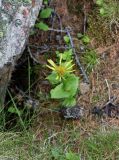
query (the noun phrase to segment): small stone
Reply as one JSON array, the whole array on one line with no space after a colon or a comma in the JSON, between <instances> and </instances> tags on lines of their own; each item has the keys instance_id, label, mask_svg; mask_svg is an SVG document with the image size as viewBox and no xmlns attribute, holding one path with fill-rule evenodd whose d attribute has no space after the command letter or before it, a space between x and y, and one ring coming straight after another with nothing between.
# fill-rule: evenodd
<instances>
[{"instance_id":1,"label":"small stone","mask_svg":"<svg viewBox=\"0 0 119 160\"><path fill-rule=\"evenodd\" d=\"M113 89L119 89L119 84L113 83L112 86Z\"/></svg>"},{"instance_id":2,"label":"small stone","mask_svg":"<svg viewBox=\"0 0 119 160\"><path fill-rule=\"evenodd\" d=\"M61 112L61 116L66 119L79 119L83 117L84 115L84 109L82 107L78 106L74 106L74 107L67 108L63 108L59 111Z\"/></svg>"},{"instance_id":3,"label":"small stone","mask_svg":"<svg viewBox=\"0 0 119 160\"><path fill-rule=\"evenodd\" d=\"M83 52L85 51L85 47L84 46L80 46L80 51Z\"/></svg>"},{"instance_id":4,"label":"small stone","mask_svg":"<svg viewBox=\"0 0 119 160\"><path fill-rule=\"evenodd\" d=\"M90 88L90 85L87 83L81 82L80 85L80 91L82 95L87 94L85 93L89 92Z\"/></svg>"},{"instance_id":5,"label":"small stone","mask_svg":"<svg viewBox=\"0 0 119 160\"><path fill-rule=\"evenodd\" d=\"M61 36L60 35L56 35L56 41L60 41L61 40Z\"/></svg>"},{"instance_id":6,"label":"small stone","mask_svg":"<svg viewBox=\"0 0 119 160\"><path fill-rule=\"evenodd\" d=\"M99 107L94 107L93 109L92 107L91 113L94 115L98 115L100 118L103 114L103 112L101 108Z\"/></svg>"},{"instance_id":7,"label":"small stone","mask_svg":"<svg viewBox=\"0 0 119 160\"><path fill-rule=\"evenodd\" d=\"M28 108L29 109L35 109L39 107L39 101L35 99L29 98L28 100L27 98L25 102L24 100L24 106Z\"/></svg>"}]
</instances>

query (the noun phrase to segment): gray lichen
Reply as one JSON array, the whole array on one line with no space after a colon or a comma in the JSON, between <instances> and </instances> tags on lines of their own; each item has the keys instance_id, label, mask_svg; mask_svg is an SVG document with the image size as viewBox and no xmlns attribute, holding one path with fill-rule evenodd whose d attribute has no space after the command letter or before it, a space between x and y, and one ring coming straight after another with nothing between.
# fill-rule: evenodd
<instances>
[{"instance_id":1,"label":"gray lichen","mask_svg":"<svg viewBox=\"0 0 119 160\"><path fill-rule=\"evenodd\" d=\"M33 1L35 2L34 6L32 3L32 0L0 0L0 68L1 68L6 64L9 62L15 63L14 62L14 57L18 55L23 51L27 38L29 34L30 29L34 24L39 12L40 8L41 8L42 0L37 0Z\"/></svg>"}]
</instances>

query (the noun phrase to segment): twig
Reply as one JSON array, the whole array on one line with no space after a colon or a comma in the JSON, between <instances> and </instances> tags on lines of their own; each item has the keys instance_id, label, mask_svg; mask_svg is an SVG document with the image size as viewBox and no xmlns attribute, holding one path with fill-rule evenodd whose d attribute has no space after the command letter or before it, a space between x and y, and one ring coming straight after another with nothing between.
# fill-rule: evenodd
<instances>
[{"instance_id":1,"label":"twig","mask_svg":"<svg viewBox=\"0 0 119 160\"><path fill-rule=\"evenodd\" d=\"M49 28L49 31L59 32L66 33L68 33L64 30L58 29Z\"/></svg>"},{"instance_id":2,"label":"twig","mask_svg":"<svg viewBox=\"0 0 119 160\"><path fill-rule=\"evenodd\" d=\"M52 29L54 29L55 16L57 18L59 26L59 30L63 31L62 30L62 24L60 16L55 12L55 8L54 11L52 15L52 20L51 18L52 22ZM51 30L49 37L49 38L51 42L51 35L52 31ZM61 31L61 33L62 33L62 32Z\"/></svg>"},{"instance_id":3,"label":"twig","mask_svg":"<svg viewBox=\"0 0 119 160\"><path fill-rule=\"evenodd\" d=\"M29 46L27 46L29 54L31 58L32 60L33 58L33 61L39 64L41 63L32 55L32 54L31 50Z\"/></svg>"},{"instance_id":4,"label":"twig","mask_svg":"<svg viewBox=\"0 0 119 160\"><path fill-rule=\"evenodd\" d=\"M62 46L56 45L47 46L49 45L40 46L32 45L29 44L29 47L37 49L37 52L40 54L42 54L49 51L51 49L58 49L56 50L65 49L65 50L68 49L70 48L68 46L60 45Z\"/></svg>"},{"instance_id":5,"label":"twig","mask_svg":"<svg viewBox=\"0 0 119 160\"><path fill-rule=\"evenodd\" d=\"M85 35L86 29L87 17L85 9L86 9L85 4L84 6L84 13L83 11L84 15L83 28L83 32Z\"/></svg>"},{"instance_id":6,"label":"twig","mask_svg":"<svg viewBox=\"0 0 119 160\"><path fill-rule=\"evenodd\" d=\"M21 89L16 86L15 87L15 88L19 93L20 94L24 97L30 99L31 99L31 96L27 95L26 92L22 91Z\"/></svg>"},{"instance_id":7,"label":"twig","mask_svg":"<svg viewBox=\"0 0 119 160\"><path fill-rule=\"evenodd\" d=\"M84 77L86 83L89 83L89 80L87 75L82 65L81 64L77 55L76 52L72 38L68 28L66 28L66 31L68 36L70 40L71 46L73 51L74 57L75 55L75 60L81 71Z\"/></svg>"},{"instance_id":8,"label":"twig","mask_svg":"<svg viewBox=\"0 0 119 160\"><path fill-rule=\"evenodd\" d=\"M111 99L111 94L109 84L106 78L105 80L108 90L108 96L109 102Z\"/></svg>"},{"instance_id":9,"label":"twig","mask_svg":"<svg viewBox=\"0 0 119 160\"><path fill-rule=\"evenodd\" d=\"M111 99L103 106L106 106L110 103L114 104L112 103L118 98L114 96L109 98Z\"/></svg>"}]
</instances>

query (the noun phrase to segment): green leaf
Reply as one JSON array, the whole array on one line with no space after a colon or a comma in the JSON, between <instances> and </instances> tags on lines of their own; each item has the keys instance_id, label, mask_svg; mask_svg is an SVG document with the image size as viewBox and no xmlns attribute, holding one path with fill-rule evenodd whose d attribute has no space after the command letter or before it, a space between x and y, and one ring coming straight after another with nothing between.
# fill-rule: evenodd
<instances>
[{"instance_id":1,"label":"green leaf","mask_svg":"<svg viewBox=\"0 0 119 160\"><path fill-rule=\"evenodd\" d=\"M56 51L56 54L58 58L59 58L61 54L62 54L62 58L64 61L68 61L72 60L72 49L70 49L63 52L64 53L61 53L58 51Z\"/></svg>"},{"instance_id":2,"label":"green leaf","mask_svg":"<svg viewBox=\"0 0 119 160\"><path fill-rule=\"evenodd\" d=\"M18 111L12 106L11 105L8 109L8 112L12 113L17 114L22 114L22 111L18 110ZM20 113L18 113L18 112L19 112Z\"/></svg>"},{"instance_id":3,"label":"green leaf","mask_svg":"<svg viewBox=\"0 0 119 160\"><path fill-rule=\"evenodd\" d=\"M90 39L89 36L85 35L84 35L82 39L82 42L86 44L90 43Z\"/></svg>"},{"instance_id":4,"label":"green leaf","mask_svg":"<svg viewBox=\"0 0 119 160\"><path fill-rule=\"evenodd\" d=\"M50 93L51 93L51 98L55 99L59 99L66 98L70 96L70 93L64 90L63 83L60 84L53 89L52 89Z\"/></svg>"},{"instance_id":5,"label":"green leaf","mask_svg":"<svg viewBox=\"0 0 119 160\"><path fill-rule=\"evenodd\" d=\"M56 79L57 75L55 72L53 72L48 76L46 77L47 81L48 79L50 83L54 85L54 84L58 84L59 82L60 81Z\"/></svg>"},{"instance_id":6,"label":"green leaf","mask_svg":"<svg viewBox=\"0 0 119 160\"><path fill-rule=\"evenodd\" d=\"M71 152L66 153L66 160L80 160L80 157L74 153L70 151Z\"/></svg>"},{"instance_id":7,"label":"green leaf","mask_svg":"<svg viewBox=\"0 0 119 160\"><path fill-rule=\"evenodd\" d=\"M72 49L65 51L64 52L62 55L62 59L66 61L70 61L72 58Z\"/></svg>"},{"instance_id":8,"label":"green leaf","mask_svg":"<svg viewBox=\"0 0 119 160\"><path fill-rule=\"evenodd\" d=\"M58 159L60 158L60 153L59 148L54 148L51 150L53 158Z\"/></svg>"},{"instance_id":9,"label":"green leaf","mask_svg":"<svg viewBox=\"0 0 119 160\"><path fill-rule=\"evenodd\" d=\"M78 33L77 36L80 40L83 36L83 34L82 33Z\"/></svg>"},{"instance_id":10,"label":"green leaf","mask_svg":"<svg viewBox=\"0 0 119 160\"><path fill-rule=\"evenodd\" d=\"M70 98L65 98L62 104L64 105L62 106L71 107L76 105L76 99L73 97L68 97Z\"/></svg>"},{"instance_id":11,"label":"green leaf","mask_svg":"<svg viewBox=\"0 0 119 160\"><path fill-rule=\"evenodd\" d=\"M50 17L53 10L54 9L48 8L44 9L43 9L40 14L40 18L49 18Z\"/></svg>"},{"instance_id":12,"label":"green leaf","mask_svg":"<svg viewBox=\"0 0 119 160\"><path fill-rule=\"evenodd\" d=\"M48 0L44 0L43 2L46 6L48 4Z\"/></svg>"},{"instance_id":13,"label":"green leaf","mask_svg":"<svg viewBox=\"0 0 119 160\"><path fill-rule=\"evenodd\" d=\"M11 107L8 108L8 112L13 113L17 113L16 109L15 108L11 106Z\"/></svg>"},{"instance_id":14,"label":"green leaf","mask_svg":"<svg viewBox=\"0 0 119 160\"><path fill-rule=\"evenodd\" d=\"M60 52L58 51L54 52L56 53L57 57L59 57Z\"/></svg>"},{"instance_id":15,"label":"green leaf","mask_svg":"<svg viewBox=\"0 0 119 160\"><path fill-rule=\"evenodd\" d=\"M100 6L104 4L104 1L102 0L96 0L96 4Z\"/></svg>"},{"instance_id":16,"label":"green leaf","mask_svg":"<svg viewBox=\"0 0 119 160\"><path fill-rule=\"evenodd\" d=\"M73 97L76 93L78 88L79 82L79 78L73 74L71 74L67 76L66 80L64 80L63 85L65 91L69 92L71 97Z\"/></svg>"},{"instance_id":17,"label":"green leaf","mask_svg":"<svg viewBox=\"0 0 119 160\"><path fill-rule=\"evenodd\" d=\"M103 16L106 14L105 11L105 9L104 8L100 8L100 15Z\"/></svg>"},{"instance_id":18,"label":"green leaf","mask_svg":"<svg viewBox=\"0 0 119 160\"><path fill-rule=\"evenodd\" d=\"M70 40L69 36L64 36L64 40L67 44L71 41Z\"/></svg>"},{"instance_id":19,"label":"green leaf","mask_svg":"<svg viewBox=\"0 0 119 160\"><path fill-rule=\"evenodd\" d=\"M52 89L50 93L51 93L51 98L56 99L67 98L72 97L76 94L78 87L79 82L79 78L74 75L75 74L72 74L68 75L64 81L62 81L64 82L60 84L53 89Z\"/></svg>"},{"instance_id":20,"label":"green leaf","mask_svg":"<svg viewBox=\"0 0 119 160\"><path fill-rule=\"evenodd\" d=\"M38 23L35 25L35 26L40 29L44 31L48 31L49 29L48 25L42 22Z\"/></svg>"}]
</instances>

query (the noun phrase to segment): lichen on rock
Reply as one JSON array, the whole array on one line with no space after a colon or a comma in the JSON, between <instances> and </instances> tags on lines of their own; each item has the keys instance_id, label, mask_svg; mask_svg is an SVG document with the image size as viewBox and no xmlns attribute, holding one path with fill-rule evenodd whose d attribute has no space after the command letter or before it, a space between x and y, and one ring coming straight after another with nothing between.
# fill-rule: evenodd
<instances>
[{"instance_id":1,"label":"lichen on rock","mask_svg":"<svg viewBox=\"0 0 119 160\"><path fill-rule=\"evenodd\" d=\"M14 66L16 62L25 48L26 43L28 38L31 27L34 25L38 15L40 9L42 4L42 0L0 0L0 107L1 109L4 105L4 102L6 91L9 81L11 77L11 74L14 68Z\"/></svg>"},{"instance_id":2,"label":"lichen on rock","mask_svg":"<svg viewBox=\"0 0 119 160\"><path fill-rule=\"evenodd\" d=\"M39 12L40 8L41 8L42 0L0 0L0 68L4 67L3 66L9 62L14 63L14 60L13 62L14 56L20 55L19 54L23 51L25 44L26 41L28 37L30 29L34 24Z\"/></svg>"}]
</instances>

